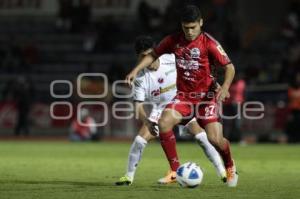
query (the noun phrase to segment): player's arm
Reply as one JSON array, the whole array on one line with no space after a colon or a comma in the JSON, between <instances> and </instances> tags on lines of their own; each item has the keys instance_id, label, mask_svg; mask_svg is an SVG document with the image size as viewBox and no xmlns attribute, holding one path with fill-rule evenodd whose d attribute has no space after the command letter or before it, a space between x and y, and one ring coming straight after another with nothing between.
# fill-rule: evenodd
<instances>
[{"instance_id":1,"label":"player's arm","mask_svg":"<svg viewBox=\"0 0 300 199\"><path fill-rule=\"evenodd\" d=\"M231 63L224 66L225 70L225 74L224 81L222 85L218 91L217 94L217 100L222 101L226 100L225 99L230 97L229 89L234 77L235 73L235 69L233 64Z\"/></svg>"},{"instance_id":2,"label":"player's arm","mask_svg":"<svg viewBox=\"0 0 300 199\"><path fill-rule=\"evenodd\" d=\"M157 56L156 57L155 53L149 53L149 54L145 56L141 59L139 60L137 64L126 77L125 81L131 88L132 83L136 77L139 72L143 69L150 65L150 64L156 60Z\"/></svg>"},{"instance_id":3,"label":"player's arm","mask_svg":"<svg viewBox=\"0 0 300 199\"><path fill-rule=\"evenodd\" d=\"M135 108L137 116L137 117L148 129L153 136L157 136L158 134L158 128L157 123L150 121L148 117L147 116L146 111L145 113L143 102L135 101Z\"/></svg>"},{"instance_id":4,"label":"player's arm","mask_svg":"<svg viewBox=\"0 0 300 199\"><path fill-rule=\"evenodd\" d=\"M137 118L145 124L149 130L151 134L155 135L155 125L158 125L149 120L146 113L144 109L144 102L146 98L147 88L145 81L145 75L142 71L137 77L134 82L134 93L133 97L135 104L135 112L137 116Z\"/></svg>"},{"instance_id":5,"label":"player's arm","mask_svg":"<svg viewBox=\"0 0 300 199\"><path fill-rule=\"evenodd\" d=\"M222 66L225 70L224 82L223 83L219 89L217 89L217 93L216 97L218 101L223 101L227 98L230 97L229 90L231 84L233 80L235 74L235 70L234 66L231 62L228 56L221 46L218 42L211 38L208 43L208 46L209 54L213 57L216 64Z\"/></svg>"},{"instance_id":6,"label":"player's arm","mask_svg":"<svg viewBox=\"0 0 300 199\"><path fill-rule=\"evenodd\" d=\"M137 115L137 119L138 119L142 122L144 123L147 119L147 117L146 113L144 109L143 102L139 101L136 101L134 102L135 106L135 110Z\"/></svg>"},{"instance_id":7,"label":"player's arm","mask_svg":"<svg viewBox=\"0 0 300 199\"><path fill-rule=\"evenodd\" d=\"M171 49L174 43L172 36L167 36L160 42L158 46L154 48L152 52L148 54L138 61L138 62L134 69L127 75L125 80L128 85L131 86L131 85L134 80L136 76L140 71L148 66L152 63L160 56L165 53L171 53Z\"/></svg>"}]
</instances>

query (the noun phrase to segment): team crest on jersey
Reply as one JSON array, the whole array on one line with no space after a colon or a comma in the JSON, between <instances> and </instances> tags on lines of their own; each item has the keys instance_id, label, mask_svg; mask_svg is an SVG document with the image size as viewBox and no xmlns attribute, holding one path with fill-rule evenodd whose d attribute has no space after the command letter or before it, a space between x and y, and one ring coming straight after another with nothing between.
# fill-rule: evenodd
<instances>
[{"instance_id":1,"label":"team crest on jersey","mask_svg":"<svg viewBox=\"0 0 300 199\"><path fill-rule=\"evenodd\" d=\"M193 58L198 59L200 56L200 50L197 48L192 48L190 51L191 58Z\"/></svg>"},{"instance_id":2,"label":"team crest on jersey","mask_svg":"<svg viewBox=\"0 0 300 199\"><path fill-rule=\"evenodd\" d=\"M162 78L158 78L158 81L161 85L164 81L164 79Z\"/></svg>"}]
</instances>

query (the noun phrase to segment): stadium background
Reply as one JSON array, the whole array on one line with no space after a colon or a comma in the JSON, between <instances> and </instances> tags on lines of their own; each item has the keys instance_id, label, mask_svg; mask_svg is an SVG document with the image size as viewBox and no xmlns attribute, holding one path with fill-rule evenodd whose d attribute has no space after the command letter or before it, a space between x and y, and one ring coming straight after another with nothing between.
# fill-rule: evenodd
<instances>
[{"instance_id":1,"label":"stadium background","mask_svg":"<svg viewBox=\"0 0 300 199\"><path fill-rule=\"evenodd\" d=\"M0 199L19 198L101 198L165 198L253 198L292 199L300 197L299 180L300 173L299 166L299 144L278 144L276 143L299 142L299 97L292 102L288 97L288 91L296 87L294 79L300 80L299 1L287 0L201 0L195 1L161 0L0 0ZM145 151L133 185L129 187L115 187L114 182L124 174L130 143L139 125L135 120L119 120L111 116L114 104L125 100L112 95L113 82L124 78L136 61L133 45L135 37L140 34L150 34L158 41L165 35L179 28L177 10L187 1L199 5L203 13L205 24L204 29L219 40L237 68L238 77L246 82L245 97L246 101L257 101L264 104L263 118L256 120L243 118L236 121L224 121L225 133L233 143L231 149L238 168L239 176L238 188L230 189L219 181L212 166L194 142L182 142L177 144L181 163L192 160L200 165L205 173L203 183L196 189L183 189L176 184L165 186L156 185L156 181L167 171L168 166L159 142L150 143ZM76 106L82 102L95 104L86 106L98 122L103 121L104 110L97 102L108 105L108 124L98 128L101 139L97 142L73 143L68 140L70 122L76 115ZM84 73L105 73L110 84L107 97L82 99L78 94L78 87L83 94L101 94L104 88L103 79L91 75L84 77L77 88L77 77ZM15 135L15 128L20 117L29 125L30 135ZM70 112L67 104L71 103L73 110L70 119L54 119L49 112L54 102L63 104L52 107L56 116L68 116ZM128 88L120 85L116 89L118 94L128 93ZM221 83L223 77L214 71ZM226 111L232 111L229 103ZM51 94L51 85L56 95ZM119 116L127 116L123 111ZM74 85L71 90L69 84ZM257 116L263 112L256 112Z\"/></svg>"},{"instance_id":2,"label":"stadium background","mask_svg":"<svg viewBox=\"0 0 300 199\"><path fill-rule=\"evenodd\" d=\"M133 46L134 38L140 34L150 34L158 41L165 35L179 29L177 9L184 3L191 2L201 6L205 22L204 29L218 39L231 58L237 69L238 77L246 81L245 101L259 101L265 105L264 118L257 120L248 120L242 117L239 121L241 136L232 140L252 142L258 141L285 142L287 138L287 125L291 118L289 113L287 91L290 84L299 72L300 51L299 36L299 1L257 1L222 0L184 1L156 0L146 1L136 0L88 1L75 1L63 0L59 1L39 0L0 0L0 7L0 56L1 84L0 121L1 137L13 135L19 112L15 102L21 101L28 107L30 136L67 136L70 120L56 120L50 117L50 104L55 101L69 101L75 106L72 118L76 115L76 104L92 99L81 99L76 92L76 79L80 73L103 73L108 75L108 80L111 86L115 80L122 80L136 61ZM136 121L130 120L121 122L109 115L108 125L98 128L99 133L105 138L131 138L135 133ZM52 80L69 80L74 86L71 97L63 98L56 98L50 95L50 87ZM80 86L83 92L87 94L101 94L101 81L91 77L85 77ZM57 95L67 94L70 90L69 85L63 82L56 84L53 89ZM89 105L90 110L100 123L103 118L103 110L98 106ZM68 115L69 110L66 105L53 107L55 114L59 116ZM110 110L113 103L121 100L109 94L106 98L96 99L108 104ZM225 124L227 137L232 129L230 122ZM298 127L292 131L300 131ZM223 77L218 77L221 82Z\"/></svg>"}]
</instances>

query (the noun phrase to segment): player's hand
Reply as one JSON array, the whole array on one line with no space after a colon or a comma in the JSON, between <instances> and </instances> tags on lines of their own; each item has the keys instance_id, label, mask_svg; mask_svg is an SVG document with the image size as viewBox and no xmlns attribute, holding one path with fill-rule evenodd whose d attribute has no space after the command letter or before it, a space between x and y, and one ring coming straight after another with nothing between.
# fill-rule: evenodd
<instances>
[{"instance_id":1,"label":"player's hand","mask_svg":"<svg viewBox=\"0 0 300 199\"><path fill-rule=\"evenodd\" d=\"M129 87L132 87L133 83L133 82L135 79L137 75L137 72L134 70L132 70L126 77L125 79L126 83Z\"/></svg>"},{"instance_id":2,"label":"player's hand","mask_svg":"<svg viewBox=\"0 0 300 199\"><path fill-rule=\"evenodd\" d=\"M215 85L215 91L214 89L215 93L219 93L218 92L221 88L221 86L217 81Z\"/></svg>"},{"instance_id":3,"label":"player's hand","mask_svg":"<svg viewBox=\"0 0 300 199\"><path fill-rule=\"evenodd\" d=\"M151 135L156 136L160 135L159 134L158 124L149 120L148 118L145 123L146 123L146 125L149 130L151 134Z\"/></svg>"},{"instance_id":4,"label":"player's hand","mask_svg":"<svg viewBox=\"0 0 300 199\"><path fill-rule=\"evenodd\" d=\"M219 101L223 102L228 98L230 97L230 93L229 93L228 89L227 89L223 87L218 87L216 90L216 94L217 92L216 97L217 101L221 102Z\"/></svg>"}]
</instances>

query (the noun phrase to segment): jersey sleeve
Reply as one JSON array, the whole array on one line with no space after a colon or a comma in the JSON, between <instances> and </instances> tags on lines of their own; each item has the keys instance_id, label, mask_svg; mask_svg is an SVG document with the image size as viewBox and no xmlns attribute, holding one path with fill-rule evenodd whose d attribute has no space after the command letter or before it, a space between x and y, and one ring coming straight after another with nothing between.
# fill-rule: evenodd
<instances>
[{"instance_id":1,"label":"jersey sleeve","mask_svg":"<svg viewBox=\"0 0 300 199\"><path fill-rule=\"evenodd\" d=\"M145 78L144 73L145 72L141 71L136 78L134 82L134 91L133 100L136 101L141 101L141 102L145 101L146 95L145 82Z\"/></svg>"},{"instance_id":2,"label":"jersey sleeve","mask_svg":"<svg viewBox=\"0 0 300 199\"><path fill-rule=\"evenodd\" d=\"M224 66L230 64L231 62L231 61L227 54L222 47L219 42L211 38L208 41L208 51L209 57L211 57L213 59L214 63L220 66Z\"/></svg>"},{"instance_id":3,"label":"jersey sleeve","mask_svg":"<svg viewBox=\"0 0 300 199\"><path fill-rule=\"evenodd\" d=\"M154 48L154 50L155 54L159 57L160 56L163 54L168 53L172 53L172 47L174 44L174 40L172 36L170 35L166 37Z\"/></svg>"}]
</instances>

